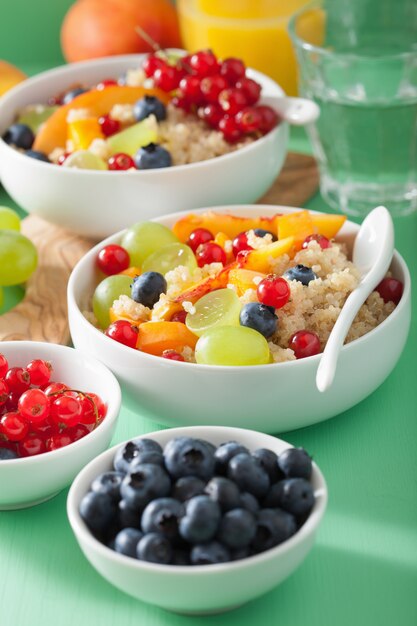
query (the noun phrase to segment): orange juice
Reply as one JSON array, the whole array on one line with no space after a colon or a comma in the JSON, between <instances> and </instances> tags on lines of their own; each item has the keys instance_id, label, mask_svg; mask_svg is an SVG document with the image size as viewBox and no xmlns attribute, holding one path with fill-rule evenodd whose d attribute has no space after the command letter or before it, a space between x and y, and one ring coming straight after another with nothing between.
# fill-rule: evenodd
<instances>
[{"instance_id":1,"label":"orange juice","mask_svg":"<svg viewBox=\"0 0 417 626\"><path fill-rule=\"evenodd\" d=\"M232 56L242 58L246 64L270 76L279 83L288 95L297 95L296 62L287 30L288 19L297 10L309 2L306 0L177 0L183 40L187 49L193 51L210 47L221 58ZM320 28L320 24L313 21L310 26L313 31Z\"/></svg>"}]
</instances>

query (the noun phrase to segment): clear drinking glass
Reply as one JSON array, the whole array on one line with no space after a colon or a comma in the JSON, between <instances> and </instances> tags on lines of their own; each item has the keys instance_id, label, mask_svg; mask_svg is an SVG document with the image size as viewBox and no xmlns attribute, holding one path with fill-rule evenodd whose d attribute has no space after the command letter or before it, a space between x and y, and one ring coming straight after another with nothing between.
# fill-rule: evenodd
<instances>
[{"instance_id":1,"label":"clear drinking glass","mask_svg":"<svg viewBox=\"0 0 417 626\"><path fill-rule=\"evenodd\" d=\"M294 15L290 21L289 28L299 64L299 84L302 95L312 99L320 106L321 114L316 123L308 128L314 151L319 163L321 178L321 192L331 206L352 215L362 216L379 204L385 204L393 215L405 215L417 209L417 0L317 0ZM311 20L321 23L320 43L310 41L309 36Z\"/></svg>"}]
</instances>

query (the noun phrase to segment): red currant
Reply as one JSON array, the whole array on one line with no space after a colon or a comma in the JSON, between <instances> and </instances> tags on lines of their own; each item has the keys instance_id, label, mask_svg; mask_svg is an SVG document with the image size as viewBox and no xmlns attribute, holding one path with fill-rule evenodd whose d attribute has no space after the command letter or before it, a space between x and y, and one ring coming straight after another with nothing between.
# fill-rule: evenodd
<instances>
[{"instance_id":1,"label":"red currant","mask_svg":"<svg viewBox=\"0 0 417 626\"><path fill-rule=\"evenodd\" d=\"M234 143L240 140L242 136L242 134L235 121L233 117L227 115L219 121L218 128L222 133L226 141L230 143Z\"/></svg>"},{"instance_id":2,"label":"red currant","mask_svg":"<svg viewBox=\"0 0 417 626\"><path fill-rule=\"evenodd\" d=\"M248 104L252 105L259 101L261 90L261 85L254 80L246 77L244 77L236 83L236 88L240 89L244 94L247 100Z\"/></svg>"},{"instance_id":3,"label":"red currant","mask_svg":"<svg viewBox=\"0 0 417 626\"><path fill-rule=\"evenodd\" d=\"M305 249L308 247L308 243L311 241L315 241L319 243L321 249L326 249L330 247L331 247L331 243L328 238L322 235L318 234L313 234L311 235L307 236L302 245L302 248Z\"/></svg>"},{"instance_id":4,"label":"red currant","mask_svg":"<svg viewBox=\"0 0 417 626\"><path fill-rule=\"evenodd\" d=\"M52 382L43 390L45 394L49 396L50 395L54 394L57 392L62 391L68 389L68 386L61 382Z\"/></svg>"},{"instance_id":5,"label":"red currant","mask_svg":"<svg viewBox=\"0 0 417 626\"><path fill-rule=\"evenodd\" d=\"M107 412L107 407L106 405L100 397L96 394L91 392L87 392L86 395L90 397L94 402L96 406L98 414L100 419L104 418Z\"/></svg>"},{"instance_id":6,"label":"red currant","mask_svg":"<svg viewBox=\"0 0 417 626\"><path fill-rule=\"evenodd\" d=\"M219 93L228 88L228 83L224 77L218 74L206 77L201 80L201 92L206 101L210 103L217 103L218 101Z\"/></svg>"},{"instance_id":7,"label":"red currant","mask_svg":"<svg viewBox=\"0 0 417 626\"><path fill-rule=\"evenodd\" d=\"M236 257L240 251L245 251L254 249L248 244L247 236L247 232L242 232L234 238L232 244L233 253Z\"/></svg>"},{"instance_id":8,"label":"red currant","mask_svg":"<svg viewBox=\"0 0 417 626\"><path fill-rule=\"evenodd\" d=\"M184 75L181 71L174 67L169 65L165 65L155 70L154 79L155 86L166 92L172 91L178 87L180 82Z\"/></svg>"},{"instance_id":9,"label":"red currant","mask_svg":"<svg viewBox=\"0 0 417 626\"><path fill-rule=\"evenodd\" d=\"M132 325L129 321L125 320L117 320L110 325L105 332L105 335L116 341L125 345L131 348L136 348L136 344L138 339L138 333L139 331L137 327Z\"/></svg>"},{"instance_id":10,"label":"red currant","mask_svg":"<svg viewBox=\"0 0 417 626\"><path fill-rule=\"evenodd\" d=\"M185 320L187 316L187 312L185 310L182 310L178 311L171 316L170 321L175 322L185 323Z\"/></svg>"},{"instance_id":11,"label":"red currant","mask_svg":"<svg viewBox=\"0 0 417 626\"><path fill-rule=\"evenodd\" d=\"M30 377L30 381L32 385L40 386L48 384L50 380L52 369L51 363L40 359L35 359L28 364L26 368L29 373Z\"/></svg>"},{"instance_id":12,"label":"red currant","mask_svg":"<svg viewBox=\"0 0 417 626\"><path fill-rule=\"evenodd\" d=\"M234 115L247 106L248 103L246 97L243 92L235 88L231 87L223 90L219 95L218 100L219 103L224 112L232 116Z\"/></svg>"},{"instance_id":13,"label":"red currant","mask_svg":"<svg viewBox=\"0 0 417 626\"><path fill-rule=\"evenodd\" d=\"M5 356L1 354L0 355L0 379L2 379L5 375L8 369L8 362Z\"/></svg>"},{"instance_id":14,"label":"red currant","mask_svg":"<svg viewBox=\"0 0 417 626\"><path fill-rule=\"evenodd\" d=\"M68 426L73 426L79 423L82 412L82 406L80 401L78 398L67 395L62 395L53 400L51 406L51 420L54 424Z\"/></svg>"},{"instance_id":15,"label":"red currant","mask_svg":"<svg viewBox=\"0 0 417 626\"><path fill-rule=\"evenodd\" d=\"M198 116L207 123L207 124L213 128L218 128L219 122L223 118L224 114L223 110L221 108L218 104L211 103L199 109Z\"/></svg>"},{"instance_id":16,"label":"red currant","mask_svg":"<svg viewBox=\"0 0 417 626\"><path fill-rule=\"evenodd\" d=\"M97 421L98 412L93 399L84 395L79 396L82 407L82 413L80 419L80 424L95 424Z\"/></svg>"},{"instance_id":17,"label":"red currant","mask_svg":"<svg viewBox=\"0 0 417 626\"><path fill-rule=\"evenodd\" d=\"M148 77L153 77L156 70L162 68L166 66L166 62L161 58L157 56L150 54L144 61L142 66L146 76Z\"/></svg>"},{"instance_id":18,"label":"red currant","mask_svg":"<svg viewBox=\"0 0 417 626\"><path fill-rule=\"evenodd\" d=\"M30 389L23 393L18 402L18 409L21 415L31 423L36 424L41 422L48 418L50 411L50 406L51 404L50 399L44 392L39 389Z\"/></svg>"},{"instance_id":19,"label":"red currant","mask_svg":"<svg viewBox=\"0 0 417 626\"><path fill-rule=\"evenodd\" d=\"M288 347L292 349L297 359L301 359L319 354L321 350L320 341L317 335L311 331L301 330L293 334L290 339Z\"/></svg>"},{"instance_id":20,"label":"red currant","mask_svg":"<svg viewBox=\"0 0 417 626\"><path fill-rule=\"evenodd\" d=\"M68 429L64 432L52 435L46 442L46 451L53 451L67 446L74 442L70 434L68 434Z\"/></svg>"},{"instance_id":21,"label":"red currant","mask_svg":"<svg viewBox=\"0 0 417 626\"><path fill-rule=\"evenodd\" d=\"M64 152L63 154L58 157L58 158L57 164L59 165L63 165L63 164L68 157L71 153L69 152Z\"/></svg>"},{"instance_id":22,"label":"red currant","mask_svg":"<svg viewBox=\"0 0 417 626\"><path fill-rule=\"evenodd\" d=\"M29 372L21 367L13 367L8 370L4 378L8 385L10 392L18 392L22 393L27 390L30 386L30 377Z\"/></svg>"},{"instance_id":23,"label":"red currant","mask_svg":"<svg viewBox=\"0 0 417 626\"><path fill-rule=\"evenodd\" d=\"M100 250L97 257L97 265L102 272L108 276L117 274L127 269L130 265L130 256L126 249L116 244L109 244Z\"/></svg>"},{"instance_id":24,"label":"red currant","mask_svg":"<svg viewBox=\"0 0 417 626\"><path fill-rule=\"evenodd\" d=\"M395 278L385 277L379 284L376 288L376 290L384 301L386 303L390 301L395 302L393 303L398 304L401 299L403 291L403 283Z\"/></svg>"},{"instance_id":25,"label":"red currant","mask_svg":"<svg viewBox=\"0 0 417 626\"><path fill-rule=\"evenodd\" d=\"M192 71L190 64L191 54L187 54L189 55L185 55L178 59L176 66L179 69L188 73L191 73Z\"/></svg>"},{"instance_id":26,"label":"red currant","mask_svg":"<svg viewBox=\"0 0 417 626\"><path fill-rule=\"evenodd\" d=\"M273 275L268 276L259 283L257 289L257 296L260 302L265 305L274 307L276 309L283 307L288 301L290 297L290 288L287 281L283 278Z\"/></svg>"},{"instance_id":27,"label":"red currant","mask_svg":"<svg viewBox=\"0 0 417 626\"><path fill-rule=\"evenodd\" d=\"M177 361L185 361L184 357L181 354L174 350L167 349L162 352L162 357L166 359Z\"/></svg>"},{"instance_id":28,"label":"red currant","mask_svg":"<svg viewBox=\"0 0 417 626\"><path fill-rule=\"evenodd\" d=\"M9 388L7 384L4 380L0 379L0 406L4 405L7 402L9 394Z\"/></svg>"},{"instance_id":29,"label":"red currant","mask_svg":"<svg viewBox=\"0 0 417 626\"><path fill-rule=\"evenodd\" d=\"M198 228L192 231L188 239L187 243L195 253L200 245L214 240L214 236L209 230L202 228Z\"/></svg>"},{"instance_id":30,"label":"red currant","mask_svg":"<svg viewBox=\"0 0 417 626\"><path fill-rule=\"evenodd\" d=\"M179 84L179 88L182 96L186 101L190 103L194 103L198 104L202 98L202 94L200 86L200 80L197 76L188 75L181 79Z\"/></svg>"},{"instance_id":31,"label":"red currant","mask_svg":"<svg viewBox=\"0 0 417 626\"><path fill-rule=\"evenodd\" d=\"M238 127L244 134L249 134L260 130L262 123L262 116L259 112L257 108L253 107L247 107L236 113L235 120Z\"/></svg>"},{"instance_id":32,"label":"red currant","mask_svg":"<svg viewBox=\"0 0 417 626\"><path fill-rule=\"evenodd\" d=\"M3 415L0 420L0 432L10 441L15 442L20 441L25 438L29 430L29 424L25 418L20 415L16 412L8 412Z\"/></svg>"},{"instance_id":33,"label":"red currant","mask_svg":"<svg viewBox=\"0 0 417 626\"><path fill-rule=\"evenodd\" d=\"M96 89L98 90L102 90L108 87L115 86L118 84L116 80L112 79L105 79L103 80L97 84Z\"/></svg>"},{"instance_id":34,"label":"red currant","mask_svg":"<svg viewBox=\"0 0 417 626\"><path fill-rule=\"evenodd\" d=\"M225 266L227 257L225 252L221 246L213 242L209 242L200 245L196 252L196 257L198 266L202 267L207 264L216 263L220 263Z\"/></svg>"},{"instance_id":35,"label":"red currant","mask_svg":"<svg viewBox=\"0 0 417 626\"><path fill-rule=\"evenodd\" d=\"M217 59L211 50L202 50L191 55L188 62L192 73L200 77L204 77L213 75L217 73L219 68L219 64Z\"/></svg>"},{"instance_id":36,"label":"red currant","mask_svg":"<svg viewBox=\"0 0 417 626\"><path fill-rule=\"evenodd\" d=\"M116 133L120 130L121 125L119 121L112 118L108 114L100 117L98 121L102 132L105 137L108 137Z\"/></svg>"},{"instance_id":37,"label":"red currant","mask_svg":"<svg viewBox=\"0 0 417 626\"><path fill-rule=\"evenodd\" d=\"M10 392L8 396L5 406L8 412L9 411L16 411L18 406L18 402L21 395L21 393L19 392Z\"/></svg>"},{"instance_id":38,"label":"red currant","mask_svg":"<svg viewBox=\"0 0 417 626\"><path fill-rule=\"evenodd\" d=\"M280 121L278 114L271 107L264 105L257 107L258 112L260 112L262 117L262 121L260 129L262 133L266 134L270 131L276 126L277 126Z\"/></svg>"},{"instance_id":39,"label":"red currant","mask_svg":"<svg viewBox=\"0 0 417 626\"><path fill-rule=\"evenodd\" d=\"M46 452L46 448L45 441L42 437L37 434L29 434L26 438L19 442L18 447L18 454L22 457L34 456Z\"/></svg>"},{"instance_id":40,"label":"red currant","mask_svg":"<svg viewBox=\"0 0 417 626\"><path fill-rule=\"evenodd\" d=\"M132 157L124 153L118 153L108 158L108 167L110 171L123 171L131 169L136 169L134 159L133 161Z\"/></svg>"},{"instance_id":41,"label":"red currant","mask_svg":"<svg viewBox=\"0 0 417 626\"><path fill-rule=\"evenodd\" d=\"M77 441L85 436L90 432L88 428L84 425L83 424L79 424L70 428L66 429L65 433L71 440L73 442Z\"/></svg>"},{"instance_id":42,"label":"red currant","mask_svg":"<svg viewBox=\"0 0 417 626\"><path fill-rule=\"evenodd\" d=\"M191 112L193 110L194 106L190 101L183 97L178 96L174 96L171 101L171 104L176 107L181 109L187 112Z\"/></svg>"},{"instance_id":43,"label":"red currant","mask_svg":"<svg viewBox=\"0 0 417 626\"><path fill-rule=\"evenodd\" d=\"M235 85L238 80L242 79L245 75L245 65L241 60L236 58L231 57L225 59L222 63L220 69L220 73L227 81L229 85Z\"/></svg>"}]
</instances>

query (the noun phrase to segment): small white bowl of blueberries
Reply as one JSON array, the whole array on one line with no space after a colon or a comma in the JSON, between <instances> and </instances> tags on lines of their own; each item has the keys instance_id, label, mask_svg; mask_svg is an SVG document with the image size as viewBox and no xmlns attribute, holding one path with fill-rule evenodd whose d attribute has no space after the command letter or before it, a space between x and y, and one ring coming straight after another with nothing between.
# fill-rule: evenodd
<instances>
[{"instance_id":1,"label":"small white bowl of blueberries","mask_svg":"<svg viewBox=\"0 0 417 626\"><path fill-rule=\"evenodd\" d=\"M67 509L69 520L82 551L96 570L113 585L138 599L172 611L188 614L210 614L234 608L269 591L290 575L302 562L310 550L327 504L327 487L322 474L307 452L274 437L248 430L222 427L187 427L156 432L120 444L105 452L88 464L75 479L68 496Z\"/></svg>"}]
</instances>

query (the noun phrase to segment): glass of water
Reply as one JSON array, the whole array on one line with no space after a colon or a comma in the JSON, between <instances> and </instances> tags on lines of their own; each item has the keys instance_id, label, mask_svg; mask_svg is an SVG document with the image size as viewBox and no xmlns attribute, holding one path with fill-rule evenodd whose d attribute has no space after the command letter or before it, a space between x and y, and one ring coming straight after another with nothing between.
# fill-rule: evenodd
<instances>
[{"instance_id":1,"label":"glass of water","mask_svg":"<svg viewBox=\"0 0 417 626\"><path fill-rule=\"evenodd\" d=\"M351 215L362 216L379 204L383 204L395 215L405 215L417 210L417 0L318 0L294 15L290 21L289 30L298 57L300 90L303 96L313 99L321 109L320 117L308 130L320 168L321 193L331 206ZM316 25L314 39L310 36L312 23Z\"/></svg>"}]
</instances>

